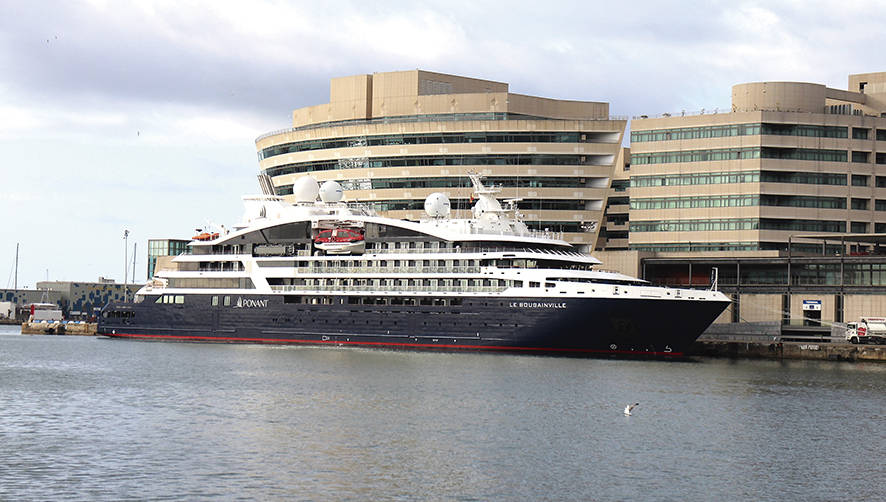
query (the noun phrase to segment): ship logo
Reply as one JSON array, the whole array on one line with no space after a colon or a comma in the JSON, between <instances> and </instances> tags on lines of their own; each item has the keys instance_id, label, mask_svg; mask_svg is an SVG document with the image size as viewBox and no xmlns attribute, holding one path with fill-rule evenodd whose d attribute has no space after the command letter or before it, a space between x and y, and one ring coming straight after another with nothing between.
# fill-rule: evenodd
<instances>
[{"instance_id":1,"label":"ship logo","mask_svg":"<svg viewBox=\"0 0 886 502\"><path fill-rule=\"evenodd\" d=\"M266 308L268 304L268 300L266 299L261 300L253 299L242 299L242 297L238 297L237 301L233 306L233 308Z\"/></svg>"}]
</instances>

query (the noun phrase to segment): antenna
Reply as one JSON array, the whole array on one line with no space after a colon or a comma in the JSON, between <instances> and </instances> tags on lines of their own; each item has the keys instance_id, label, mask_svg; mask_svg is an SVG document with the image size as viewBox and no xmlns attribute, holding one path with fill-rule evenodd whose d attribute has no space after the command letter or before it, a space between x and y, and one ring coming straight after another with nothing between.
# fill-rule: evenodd
<instances>
[{"instance_id":1,"label":"antenna","mask_svg":"<svg viewBox=\"0 0 886 502\"><path fill-rule=\"evenodd\" d=\"M127 284L128 274L128 240L129 230L125 228L124 233L124 289L124 303L127 301L128 283Z\"/></svg>"}]
</instances>

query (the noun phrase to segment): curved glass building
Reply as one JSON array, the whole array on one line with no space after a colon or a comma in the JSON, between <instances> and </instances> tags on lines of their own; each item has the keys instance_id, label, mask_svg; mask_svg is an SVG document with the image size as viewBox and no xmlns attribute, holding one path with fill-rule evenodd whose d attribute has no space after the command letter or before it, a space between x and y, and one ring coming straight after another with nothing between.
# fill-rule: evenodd
<instances>
[{"instance_id":1,"label":"curved glass building","mask_svg":"<svg viewBox=\"0 0 886 502\"><path fill-rule=\"evenodd\" d=\"M261 171L271 177L276 194L291 197L293 180L308 173L319 181L336 180L345 187L345 201L370 203L386 216L418 220L424 216L423 203L428 194L441 191L450 197L456 217L463 217L471 206L471 184L465 172L486 174L486 182L502 187L502 197L520 199L518 206L529 227L563 233L563 239L587 249L604 248L603 215L615 165L623 165L621 144L627 120L610 118L608 103L558 100L510 93L506 83L415 70L338 78L331 81L329 103L294 110L292 128L267 133L256 140Z\"/></svg>"}]
</instances>

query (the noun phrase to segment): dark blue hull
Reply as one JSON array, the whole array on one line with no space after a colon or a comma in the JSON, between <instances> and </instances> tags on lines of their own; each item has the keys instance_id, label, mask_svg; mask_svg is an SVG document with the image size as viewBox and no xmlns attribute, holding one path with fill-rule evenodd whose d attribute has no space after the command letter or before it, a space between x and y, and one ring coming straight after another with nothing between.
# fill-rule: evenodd
<instances>
[{"instance_id":1,"label":"dark blue hull","mask_svg":"<svg viewBox=\"0 0 886 502\"><path fill-rule=\"evenodd\" d=\"M423 350L468 350L648 356L680 356L726 307L728 302L684 300L574 298L550 300L536 300L521 298L467 298L442 305L351 304L346 296L325 297L328 304L290 303L280 296L241 296L227 306L213 305L209 295L189 295L182 304L157 304L150 298L142 303L112 304L105 307L98 329L99 334L116 337L189 341L293 344L346 345ZM440 304L452 301L440 299Z\"/></svg>"}]
</instances>

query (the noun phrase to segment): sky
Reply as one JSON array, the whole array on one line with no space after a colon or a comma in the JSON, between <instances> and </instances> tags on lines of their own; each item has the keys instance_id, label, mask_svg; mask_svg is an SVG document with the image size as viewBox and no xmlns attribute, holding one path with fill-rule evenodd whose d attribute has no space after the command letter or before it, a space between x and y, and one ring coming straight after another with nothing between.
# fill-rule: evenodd
<instances>
[{"instance_id":1,"label":"sky","mask_svg":"<svg viewBox=\"0 0 886 502\"><path fill-rule=\"evenodd\" d=\"M18 286L32 288L41 280L96 281L100 276L121 281L135 251L135 281L145 282L148 238L188 238L208 223L232 225L242 217L241 195L258 192L255 138L267 132L290 127L293 109L328 102L330 78L415 68L510 83L510 92L553 98L610 102L610 115L626 117L730 108L732 84L759 81L804 81L845 90L849 74L881 71L886 6L876 1L667 2L643 0L628 2L573 1L531 2L444 1L225 1L0 0L0 288L13 288L16 243L19 247Z\"/></svg>"}]
</instances>

